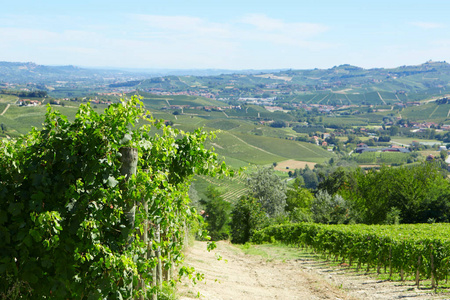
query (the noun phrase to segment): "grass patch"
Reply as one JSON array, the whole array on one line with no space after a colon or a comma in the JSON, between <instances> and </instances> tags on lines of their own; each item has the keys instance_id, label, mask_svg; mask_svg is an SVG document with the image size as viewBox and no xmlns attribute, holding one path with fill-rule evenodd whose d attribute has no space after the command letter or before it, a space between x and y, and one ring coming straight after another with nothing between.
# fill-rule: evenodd
<instances>
[{"instance_id":1,"label":"grass patch","mask_svg":"<svg viewBox=\"0 0 450 300\"><path fill-rule=\"evenodd\" d=\"M316 253L309 248L304 248L292 245L288 245L279 243L255 245L247 242L245 245L236 245L242 252L248 255L260 256L267 261L291 261L296 260L308 262L311 266L321 268L319 269L330 268L346 275L369 276L381 281L393 281L397 282L401 285L407 286L411 286L411 290L417 288L415 285L415 272L409 273L405 273L404 281L401 281L401 277L399 273L394 273L390 276L389 268L379 268L375 265L370 265L368 269L367 264L361 264L360 269L356 270L357 262L353 262L351 267L348 265L348 261L344 262L341 258L338 258ZM439 295L440 294L450 293L450 282L440 281L439 286L435 291L431 287L431 279L420 278L420 290L425 291L434 292Z\"/></svg>"},{"instance_id":2,"label":"grass patch","mask_svg":"<svg viewBox=\"0 0 450 300\"><path fill-rule=\"evenodd\" d=\"M413 160L412 153L406 153L384 152L366 152L359 154L353 154L352 157L357 163L362 164L398 164L407 163L408 159Z\"/></svg>"}]
</instances>

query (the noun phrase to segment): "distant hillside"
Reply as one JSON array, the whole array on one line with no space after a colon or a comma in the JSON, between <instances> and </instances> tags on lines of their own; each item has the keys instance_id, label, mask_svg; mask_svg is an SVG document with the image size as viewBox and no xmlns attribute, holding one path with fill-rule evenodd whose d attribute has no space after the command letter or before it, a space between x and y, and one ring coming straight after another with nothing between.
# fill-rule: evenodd
<instances>
[{"instance_id":1,"label":"distant hillside","mask_svg":"<svg viewBox=\"0 0 450 300\"><path fill-rule=\"evenodd\" d=\"M404 66L388 69L381 68L365 69L350 65L340 65L329 69L287 70L244 70L240 71L208 69L204 70L159 70L155 69L139 70L135 69L121 70L106 70L82 68L74 66L45 66L29 63L0 62L0 88L8 83L17 84L33 84L32 89L47 89L52 97L70 97L95 92L127 92L136 90L156 94L180 94L200 96L218 100L269 99L279 105L287 104L358 105L392 105L398 103L421 101L450 94L450 65L445 62L436 62L430 61L416 66Z\"/></svg>"},{"instance_id":2,"label":"distant hillside","mask_svg":"<svg viewBox=\"0 0 450 300\"><path fill-rule=\"evenodd\" d=\"M69 81L74 83L78 82L93 83L109 83L120 80L128 80L137 76L143 79L143 74L129 73L124 71L112 70L103 70L82 68L70 65L68 66L50 66L40 65L30 62L8 62L0 61L0 82L5 82L19 84L33 83L36 84L52 84L59 81Z\"/></svg>"},{"instance_id":3,"label":"distant hillside","mask_svg":"<svg viewBox=\"0 0 450 300\"><path fill-rule=\"evenodd\" d=\"M349 65L342 65L327 69L295 70L286 70L268 73L262 71L258 74L249 74L239 73L210 76L165 76L131 82L116 83L109 87L133 87L150 92L171 91L169 92L193 91L200 93L212 92L217 98L232 99L258 97L276 97L276 101L280 103L302 103L332 105L389 105L401 102L419 101L435 96L444 95L450 92L450 65L445 62L430 62L415 66L403 66L391 69L365 69Z\"/></svg>"},{"instance_id":4,"label":"distant hillside","mask_svg":"<svg viewBox=\"0 0 450 300\"><path fill-rule=\"evenodd\" d=\"M246 74L251 74L260 73L262 70L239 70L211 69L188 69L184 70L170 69L146 69L124 68L84 68L71 65L65 66L53 66L39 65L32 62L10 62L0 61L0 82L17 83L15 84L33 83L37 84L42 83L54 83L58 81L85 82L102 82L106 83L117 82L126 82L131 80L131 83L137 84L141 81L133 81L134 78L142 79L154 77L171 76L215 76L223 74L231 74L235 73ZM276 72L280 70L264 70L264 72ZM126 85L131 86L134 84L127 84Z\"/></svg>"}]
</instances>

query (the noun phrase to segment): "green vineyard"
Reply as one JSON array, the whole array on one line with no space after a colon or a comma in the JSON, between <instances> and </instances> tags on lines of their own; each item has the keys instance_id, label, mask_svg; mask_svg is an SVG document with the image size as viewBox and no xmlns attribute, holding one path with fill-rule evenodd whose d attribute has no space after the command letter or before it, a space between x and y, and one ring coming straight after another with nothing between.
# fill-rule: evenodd
<instances>
[{"instance_id":1,"label":"green vineyard","mask_svg":"<svg viewBox=\"0 0 450 300\"><path fill-rule=\"evenodd\" d=\"M365 152L360 154L354 154L352 157L357 163L362 164L399 164L406 163L414 158L411 153L407 153L385 152Z\"/></svg>"},{"instance_id":2,"label":"green vineyard","mask_svg":"<svg viewBox=\"0 0 450 300\"><path fill-rule=\"evenodd\" d=\"M252 241L256 243L278 241L288 244L310 247L315 251L341 260L350 267L356 267L359 271L364 265L368 273L372 267L380 273L381 268L388 269L390 279L394 273L398 273L403 281L406 276L413 276L418 286L421 280L430 279L432 287L436 288L439 282L446 281L450 271L450 239L448 235L450 224L415 224L393 225L328 225L302 223L295 224L272 226L257 232L253 235Z\"/></svg>"}]
</instances>

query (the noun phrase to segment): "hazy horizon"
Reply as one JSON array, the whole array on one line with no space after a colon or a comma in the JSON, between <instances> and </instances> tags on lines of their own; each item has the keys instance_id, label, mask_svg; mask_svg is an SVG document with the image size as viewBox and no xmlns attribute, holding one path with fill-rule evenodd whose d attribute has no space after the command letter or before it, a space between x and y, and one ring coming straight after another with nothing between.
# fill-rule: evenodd
<instances>
[{"instance_id":1,"label":"hazy horizon","mask_svg":"<svg viewBox=\"0 0 450 300\"><path fill-rule=\"evenodd\" d=\"M127 2L95 1L62 2L53 0L38 3L30 0L11 2L0 11L0 37L3 42L0 51L0 61L34 62L41 65L72 65L91 68L198 70L211 69L238 70L297 69L327 69L338 65L349 64L364 68L390 68L405 65L419 65L429 60L438 61L450 61L450 20L446 14L450 9L450 1L390 1L384 0L368 3L352 0L338 2L327 0L304 3L281 0L276 3L267 1L241 1L231 0L226 2L199 0L187 2L178 0L156 1L131 0Z\"/></svg>"}]
</instances>

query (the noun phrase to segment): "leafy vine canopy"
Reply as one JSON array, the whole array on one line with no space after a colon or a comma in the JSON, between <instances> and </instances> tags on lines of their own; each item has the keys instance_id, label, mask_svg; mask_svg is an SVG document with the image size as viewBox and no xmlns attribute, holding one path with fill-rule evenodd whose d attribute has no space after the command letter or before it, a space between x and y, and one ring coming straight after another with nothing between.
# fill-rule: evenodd
<instances>
[{"instance_id":1,"label":"leafy vine canopy","mask_svg":"<svg viewBox=\"0 0 450 300\"><path fill-rule=\"evenodd\" d=\"M43 130L32 129L29 134L18 139L3 141L0 156L0 296L11 298L26 295L34 297L85 299L114 299L129 298L143 291L136 288L136 282L140 276L147 286L152 286L151 270L157 265L154 258L145 259L148 244L136 237L130 241L129 236L142 235L147 219L149 224L148 233L151 238L156 228L160 228L164 235L160 242L150 238L152 247L162 247L162 259L168 265L182 263L181 250L185 223L197 218L196 211L189 207L187 193L191 179L195 174L218 175L230 175L231 171L218 158L214 152L204 147L205 140L216 137L212 134L199 129L189 133L166 126L163 122L153 119L137 95L129 99L111 105L101 114L94 111L89 104L81 105L73 121L48 107ZM136 148L138 153L138 163L135 175L126 178L121 172L121 148L125 147ZM135 223L127 231L127 209L137 203ZM190 269L182 268L180 273L186 273Z\"/></svg>"}]
</instances>

